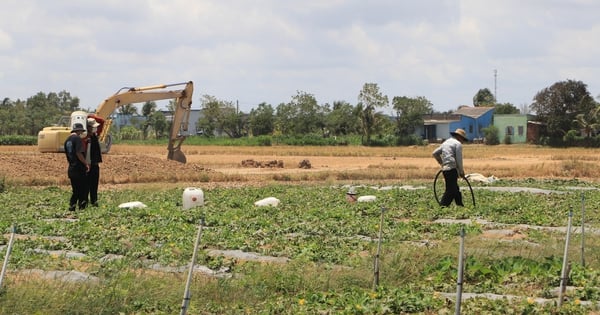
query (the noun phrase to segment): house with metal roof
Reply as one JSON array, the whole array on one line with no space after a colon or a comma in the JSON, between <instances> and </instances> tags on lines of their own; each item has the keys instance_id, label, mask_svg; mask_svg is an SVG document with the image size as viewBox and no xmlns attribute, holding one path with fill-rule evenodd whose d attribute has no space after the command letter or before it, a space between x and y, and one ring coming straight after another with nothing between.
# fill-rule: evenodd
<instances>
[{"instance_id":1,"label":"house with metal roof","mask_svg":"<svg viewBox=\"0 0 600 315\"><path fill-rule=\"evenodd\" d=\"M475 142L483 142L484 134L483 129L491 125L494 111L494 107L482 107L460 106L458 109L450 114L432 114L423 116L424 122L423 128L418 128L417 133L430 142L440 142L449 137L451 132L459 128L464 129L470 141Z\"/></svg>"}]
</instances>

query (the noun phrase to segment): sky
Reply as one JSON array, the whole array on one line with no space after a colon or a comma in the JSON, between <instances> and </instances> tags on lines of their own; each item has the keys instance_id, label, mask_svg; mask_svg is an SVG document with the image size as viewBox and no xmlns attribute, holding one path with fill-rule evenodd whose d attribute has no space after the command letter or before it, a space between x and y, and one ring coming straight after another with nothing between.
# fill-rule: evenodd
<instances>
[{"instance_id":1,"label":"sky","mask_svg":"<svg viewBox=\"0 0 600 315\"><path fill-rule=\"evenodd\" d=\"M264 102L273 106L290 102L299 92L312 94L320 105L341 101L356 105L364 83L377 83L381 93L391 101L395 96L424 97L431 101L435 111L452 111L463 105L472 105L475 94L481 89L488 88L500 103L512 103L517 109L530 104L537 93L559 81L577 80L587 84L589 93L595 98L600 95L600 1L591 0L304 0L51 0L3 0L0 15L0 98L25 100L35 94L65 91L80 99L80 107L94 110L105 99L123 88L194 81L193 108L201 108L201 96L208 95L239 105L240 110L247 112Z\"/></svg>"}]
</instances>

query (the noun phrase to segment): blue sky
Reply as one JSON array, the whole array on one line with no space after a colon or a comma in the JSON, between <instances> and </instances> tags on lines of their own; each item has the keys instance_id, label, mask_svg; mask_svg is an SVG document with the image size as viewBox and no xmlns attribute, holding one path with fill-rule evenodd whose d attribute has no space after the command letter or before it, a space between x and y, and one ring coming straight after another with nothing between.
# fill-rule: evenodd
<instances>
[{"instance_id":1,"label":"blue sky","mask_svg":"<svg viewBox=\"0 0 600 315\"><path fill-rule=\"evenodd\" d=\"M592 96L600 96L600 18L600 1L590 0L419 0L303 0L168 0L101 0L3 0L0 15L0 98L27 99L39 92L49 93L65 90L80 98L82 107L93 109L104 99L124 87L195 81L194 108L200 108L200 96L209 95L225 101L238 102L242 111L248 112L262 102L275 106L289 102L298 91L313 94L320 104L344 101L354 104L364 83L378 83L381 92L391 100L394 96L427 97L437 111L454 110L460 105L471 105L473 97L480 88L487 88L496 93L499 102L509 102L519 108L524 104L530 104L536 93L558 81L570 79L585 82Z\"/></svg>"}]
</instances>

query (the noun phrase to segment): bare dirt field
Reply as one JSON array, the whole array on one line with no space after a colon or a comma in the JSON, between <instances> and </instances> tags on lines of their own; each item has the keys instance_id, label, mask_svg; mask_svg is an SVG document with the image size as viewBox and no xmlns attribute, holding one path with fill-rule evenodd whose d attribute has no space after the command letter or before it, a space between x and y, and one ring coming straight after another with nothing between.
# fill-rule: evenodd
<instances>
[{"instance_id":1,"label":"bare dirt field","mask_svg":"<svg viewBox=\"0 0 600 315\"><path fill-rule=\"evenodd\" d=\"M166 146L114 145L109 153L104 155L101 167L101 183L106 187L119 187L134 184L157 184L162 185L202 182L204 186L230 186L267 184L272 182L403 181L432 179L439 169L431 154L436 145L425 146L378 148L356 147L294 147L282 146L260 147L194 146L183 144L182 149L188 159L186 164L167 160ZM530 145L508 145L490 146L470 144L464 146L464 160L466 173L479 173L485 176L493 175L501 179L518 178L548 178L577 179L595 182L600 178L600 150L580 148L561 149L541 147ZM36 146L0 146L0 176L14 183L31 186L68 185L65 156L61 153L38 153Z\"/></svg>"}]
</instances>

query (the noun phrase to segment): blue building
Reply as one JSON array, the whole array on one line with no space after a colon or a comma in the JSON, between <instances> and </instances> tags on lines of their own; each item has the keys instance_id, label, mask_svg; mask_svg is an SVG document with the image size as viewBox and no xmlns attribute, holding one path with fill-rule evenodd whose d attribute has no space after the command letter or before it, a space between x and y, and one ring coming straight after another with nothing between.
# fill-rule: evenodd
<instances>
[{"instance_id":1,"label":"blue building","mask_svg":"<svg viewBox=\"0 0 600 315\"><path fill-rule=\"evenodd\" d=\"M453 114L460 115L460 121L450 125L450 129L453 131L457 128L461 128L466 131L468 139L474 142L483 142L484 134L482 129L489 127L493 122L494 107L480 107L460 106Z\"/></svg>"},{"instance_id":2,"label":"blue building","mask_svg":"<svg viewBox=\"0 0 600 315\"><path fill-rule=\"evenodd\" d=\"M480 107L460 106L458 109L450 114L435 114L425 115L423 128L417 130L417 134L430 142L441 142L450 136L450 132L460 128L465 131L470 141L479 143L483 141L484 136L483 129L491 125L493 120L494 107Z\"/></svg>"}]
</instances>

